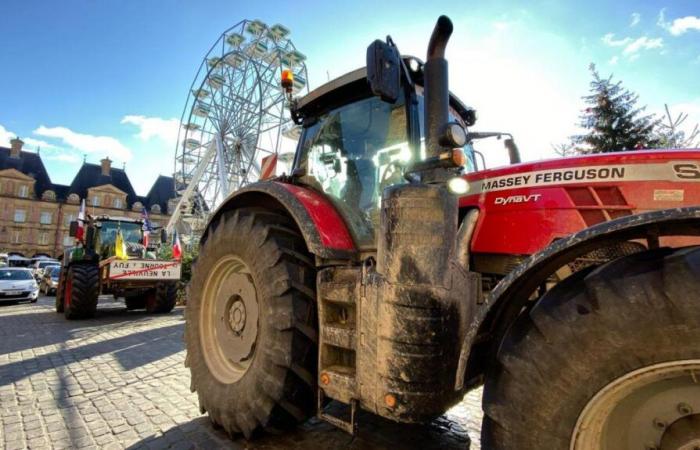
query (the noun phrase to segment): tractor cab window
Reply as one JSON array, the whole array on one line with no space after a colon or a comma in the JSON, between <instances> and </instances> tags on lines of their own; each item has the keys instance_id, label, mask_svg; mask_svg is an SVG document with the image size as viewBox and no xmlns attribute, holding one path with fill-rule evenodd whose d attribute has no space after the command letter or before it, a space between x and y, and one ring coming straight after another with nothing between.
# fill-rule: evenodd
<instances>
[{"instance_id":1,"label":"tractor cab window","mask_svg":"<svg viewBox=\"0 0 700 450\"><path fill-rule=\"evenodd\" d=\"M374 241L374 230L378 225L381 192L388 186L405 182L403 175L405 169L413 158L408 141L406 112L403 97L392 104L383 101L377 97L370 97L341 107L320 116L313 125L306 128L302 136L298 166L305 170L304 182L326 193L336 205L349 224L358 245L372 245Z\"/></svg>"},{"instance_id":2,"label":"tractor cab window","mask_svg":"<svg viewBox=\"0 0 700 450\"><path fill-rule=\"evenodd\" d=\"M102 222L96 237L96 244L95 248L98 249L99 253L105 257L113 256L114 252L117 234L120 229L125 242L138 243L141 241L141 225L137 223L123 222L115 222L107 221Z\"/></svg>"}]
</instances>

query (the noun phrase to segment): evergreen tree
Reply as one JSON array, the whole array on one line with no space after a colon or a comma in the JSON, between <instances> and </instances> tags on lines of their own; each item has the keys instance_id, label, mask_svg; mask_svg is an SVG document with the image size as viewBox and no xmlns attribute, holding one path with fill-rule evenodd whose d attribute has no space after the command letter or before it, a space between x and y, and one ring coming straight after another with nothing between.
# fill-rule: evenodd
<instances>
[{"instance_id":1,"label":"evergreen tree","mask_svg":"<svg viewBox=\"0 0 700 450\"><path fill-rule=\"evenodd\" d=\"M593 78L590 84L590 94L583 97L588 107L581 113L579 125L588 133L572 137L573 143L578 145L582 153L597 153L652 148L657 145L658 140L655 136L654 130L658 122L652 115L644 115L645 107L637 107L638 96L622 86L621 81L613 82L612 75L607 78L601 78L593 63L590 67Z\"/></svg>"}]
</instances>

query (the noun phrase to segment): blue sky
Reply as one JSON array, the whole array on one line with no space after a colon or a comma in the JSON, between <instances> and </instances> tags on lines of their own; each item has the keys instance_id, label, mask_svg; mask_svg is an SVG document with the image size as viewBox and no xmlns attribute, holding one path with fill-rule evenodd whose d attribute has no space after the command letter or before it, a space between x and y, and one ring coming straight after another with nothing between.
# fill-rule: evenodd
<instances>
[{"instance_id":1,"label":"blue sky","mask_svg":"<svg viewBox=\"0 0 700 450\"><path fill-rule=\"evenodd\" d=\"M281 23L292 30L291 40L308 58L309 81L313 87L364 64L366 45L390 33L402 51L423 57L429 34L438 14L449 14L456 27L448 52L452 91L479 110L478 130L513 131L527 160L553 156L551 145L576 132L575 124L590 78L586 67L594 61L603 75L612 73L638 94L651 111L661 111L665 102L675 111L689 112L693 121L700 121L700 5L697 1L603 1L381 2L371 1L340 2L142 1L3 1L0 5L0 62L0 146L18 134L32 151L39 145L53 181L68 184L85 155L93 163L108 154L120 167L124 162L138 193L144 194L158 174L171 174L178 124L188 90L203 56L222 31L243 19L259 18L268 24ZM484 149L490 165L505 163L505 150L487 145Z\"/></svg>"}]
</instances>

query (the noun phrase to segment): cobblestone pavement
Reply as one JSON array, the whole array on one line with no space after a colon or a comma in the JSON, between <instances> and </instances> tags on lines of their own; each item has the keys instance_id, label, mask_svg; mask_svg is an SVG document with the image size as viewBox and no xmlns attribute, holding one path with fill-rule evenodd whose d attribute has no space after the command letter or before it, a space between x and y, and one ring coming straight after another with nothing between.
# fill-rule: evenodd
<instances>
[{"instance_id":1,"label":"cobblestone pavement","mask_svg":"<svg viewBox=\"0 0 700 450\"><path fill-rule=\"evenodd\" d=\"M0 305L0 447L8 450L30 448L134 448L216 448L307 449L336 448L359 449L430 448L467 449L470 436L472 449L479 449L478 436L481 418L479 392L472 393L459 405L427 426L398 425L366 414L360 415L360 433L354 438L314 418L295 431L279 436L264 436L250 443L240 438L231 442L223 432L212 427L207 417L200 415L195 394L189 392L189 370L184 367L183 310L179 308L171 314L154 316L139 312L127 312L121 303L101 299L97 317L87 321L67 321L53 310L53 297L44 298L35 304Z\"/></svg>"}]
</instances>

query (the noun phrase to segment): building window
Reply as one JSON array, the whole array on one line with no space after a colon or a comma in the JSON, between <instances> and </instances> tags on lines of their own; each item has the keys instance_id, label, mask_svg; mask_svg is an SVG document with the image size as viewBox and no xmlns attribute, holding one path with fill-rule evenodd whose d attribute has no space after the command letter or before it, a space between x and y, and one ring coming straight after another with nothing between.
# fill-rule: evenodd
<instances>
[{"instance_id":1,"label":"building window","mask_svg":"<svg viewBox=\"0 0 700 450\"><path fill-rule=\"evenodd\" d=\"M20 230L14 230L12 234L12 243L16 244L20 244L22 241L22 231Z\"/></svg>"},{"instance_id":2,"label":"building window","mask_svg":"<svg viewBox=\"0 0 700 450\"><path fill-rule=\"evenodd\" d=\"M20 185L18 189L18 196L24 198L28 197L28 194L29 190L27 185Z\"/></svg>"},{"instance_id":3,"label":"building window","mask_svg":"<svg viewBox=\"0 0 700 450\"><path fill-rule=\"evenodd\" d=\"M100 205L100 197L96 195L92 197L92 206L95 207L99 207Z\"/></svg>"},{"instance_id":4,"label":"building window","mask_svg":"<svg viewBox=\"0 0 700 450\"><path fill-rule=\"evenodd\" d=\"M41 245L48 245L49 241L48 234L47 232L43 232L39 234L39 240L38 244Z\"/></svg>"},{"instance_id":5,"label":"building window","mask_svg":"<svg viewBox=\"0 0 700 450\"><path fill-rule=\"evenodd\" d=\"M64 235L63 242L63 246L66 247L72 246L74 243L74 238L73 238L69 235Z\"/></svg>"},{"instance_id":6,"label":"building window","mask_svg":"<svg viewBox=\"0 0 700 450\"><path fill-rule=\"evenodd\" d=\"M69 195L67 201L72 204L76 204L80 203L80 199L78 195L74 193L73 193Z\"/></svg>"},{"instance_id":7,"label":"building window","mask_svg":"<svg viewBox=\"0 0 700 450\"><path fill-rule=\"evenodd\" d=\"M151 206L151 212L156 214L160 214L161 213L161 209L160 205L156 204L155 204Z\"/></svg>"},{"instance_id":8,"label":"building window","mask_svg":"<svg viewBox=\"0 0 700 450\"><path fill-rule=\"evenodd\" d=\"M46 190L42 195L42 199L48 201L55 201L56 199L56 195L54 191L50 190Z\"/></svg>"},{"instance_id":9,"label":"building window","mask_svg":"<svg viewBox=\"0 0 700 450\"><path fill-rule=\"evenodd\" d=\"M72 213L65 215L65 220L64 224L67 226L70 226L70 223L76 220L76 215Z\"/></svg>"},{"instance_id":10,"label":"building window","mask_svg":"<svg viewBox=\"0 0 700 450\"><path fill-rule=\"evenodd\" d=\"M26 210L16 209L14 215L14 222L22 223L26 221Z\"/></svg>"},{"instance_id":11,"label":"building window","mask_svg":"<svg viewBox=\"0 0 700 450\"><path fill-rule=\"evenodd\" d=\"M113 201L113 207L117 209L121 209L122 207L122 200L119 198L115 198Z\"/></svg>"},{"instance_id":12,"label":"building window","mask_svg":"<svg viewBox=\"0 0 700 450\"><path fill-rule=\"evenodd\" d=\"M42 211L40 217L40 223L43 224L47 225L52 223L52 216L51 212Z\"/></svg>"}]
</instances>

